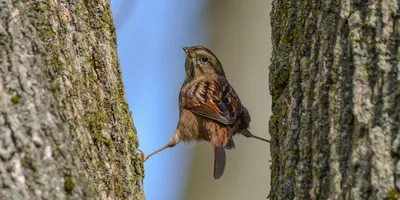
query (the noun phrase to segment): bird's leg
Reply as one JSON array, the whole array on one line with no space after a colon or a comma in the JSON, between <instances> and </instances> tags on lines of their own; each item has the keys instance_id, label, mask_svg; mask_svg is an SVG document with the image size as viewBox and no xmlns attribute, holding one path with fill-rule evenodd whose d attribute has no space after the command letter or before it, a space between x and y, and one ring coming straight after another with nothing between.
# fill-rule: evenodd
<instances>
[{"instance_id":1,"label":"bird's leg","mask_svg":"<svg viewBox=\"0 0 400 200\"><path fill-rule=\"evenodd\" d=\"M179 138L177 134L175 134L172 139L168 142L168 144L161 148L146 156L144 156L144 154L141 150L141 156L144 163L148 158L149 158L154 155L164 150L164 149L173 147L180 142Z\"/></svg>"},{"instance_id":2,"label":"bird's leg","mask_svg":"<svg viewBox=\"0 0 400 200\"><path fill-rule=\"evenodd\" d=\"M249 137L253 138L263 141L270 143L270 141L266 139L253 135L250 131L246 129L243 129L239 131L242 135L248 138L251 138Z\"/></svg>"}]
</instances>

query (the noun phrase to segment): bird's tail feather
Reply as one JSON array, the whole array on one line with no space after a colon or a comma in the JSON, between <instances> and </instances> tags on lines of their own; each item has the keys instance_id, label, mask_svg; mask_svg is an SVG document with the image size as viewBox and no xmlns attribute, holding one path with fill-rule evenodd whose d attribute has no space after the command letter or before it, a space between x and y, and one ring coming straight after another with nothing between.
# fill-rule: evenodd
<instances>
[{"instance_id":1,"label":"bird's tail feather","mask_svg":"<svg viewBox=\"0 0 400 200\"><path fill-rule=\"evenodd\" d=\"M214 167L213 176L214 180L218 180L223 174L224 172L226 161L226 156L224 147L219 147L213 146L214 154Z\"/></svg>"}]
</instances>

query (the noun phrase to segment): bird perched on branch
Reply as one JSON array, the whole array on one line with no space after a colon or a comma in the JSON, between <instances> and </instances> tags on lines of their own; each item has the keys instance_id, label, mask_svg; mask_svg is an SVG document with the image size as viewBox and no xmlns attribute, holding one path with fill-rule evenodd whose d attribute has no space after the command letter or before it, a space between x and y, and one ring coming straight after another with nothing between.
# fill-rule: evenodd
<instances>
[{"instance_id":1,"label":"bird perched on branch","mask_svg":"<svg viewBox=\"0 0 400 200\"><path fill-rule=\"evenodd\" d=\"M167 145L152 153L146 156L142 153L142 158L145 162L149 157L167 148L173 147L181 141L187 142L194 141L209 141L212 145L214 156L214 167L213 176L215 180L219 179L223 174L226 160L225 150L235 149L233 137L236 133L240 133L246 137L250 137L267 142L270 141L254 135L248 130L250 121L250 115L246 108L242 105L238 95L228 81L220 62L214 54L207 48L200 46L195 46L191 47L182 47L187 55L185 63L186 77L182 86L179 96L180 118L174 135Z\"/></svg>"}]
</instances>

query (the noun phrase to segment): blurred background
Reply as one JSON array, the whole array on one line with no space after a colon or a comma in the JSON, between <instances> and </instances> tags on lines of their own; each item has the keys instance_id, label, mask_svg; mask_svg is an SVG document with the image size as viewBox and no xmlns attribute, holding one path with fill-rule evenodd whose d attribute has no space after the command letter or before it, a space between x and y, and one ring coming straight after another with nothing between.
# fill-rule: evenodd
<instances>
[{"instance_id":1,"label":"blurred background","mask_svg":"<svg viewBox=\"0 0 400 200\"><path fill-rule=\"evenodd\" d=\"M173 135L178 121L178 94L185 75L184 66L185 55L181 46L203 45L212 50L222 63L229 81L236 91L252 116L251 129L253 134L269 139L268 128L268 120L271 113L271 100L268 88L268 67L270 63L269 57L271 53L269 15L271 7L271 0L255 0L251 1L231 0L208 1L204 0L156 0L111 0L118 41L118 52L128 101L138 133L140 148L147 154L167 144ZM171 149L166 150L154 156L145 163L145 172L144 187L147 200L221 200L266 199L270 189L270 165L269 144L246 138L240 135L235 137L236 149L227 153L227 163L224 176L218 181L214 181L212 177L213 156L211 147L209 143L187 144L182 143Z\"/></svg>"}]
</instances>

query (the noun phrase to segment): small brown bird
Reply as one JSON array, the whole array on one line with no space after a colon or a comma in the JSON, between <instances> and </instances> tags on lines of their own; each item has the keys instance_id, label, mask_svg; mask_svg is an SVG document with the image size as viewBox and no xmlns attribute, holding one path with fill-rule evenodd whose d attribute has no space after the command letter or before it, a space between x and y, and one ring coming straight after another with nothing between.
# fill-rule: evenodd
<instances>
[{"instance_id":1,"label":"small brown bird","mask_svg":"<svg viewBox=\"0 0 400 200\"><path fill-rule=\"evenodd\" d=\"M250 137L269 142L268 140L255 136L248 130L250 121L250 116L247 110L242 104L237 94L228 81L220 62L214 54L207 48L200 46L195 46L191 47L182 47L187 55L185 64L186 76L179 95L180 119L173 137L167 145L152 153L146 156L142 152L142 159L145 161L153 155L169 147L173 147L181 141L187 142L194 141L209 141L212 145L214 156L214 167L213 176L215 180L219 179L223 174L226 160L225 149L229 150L236 148L232 136L239 132L246 137Z\"/></svg>"}]
</instances>

